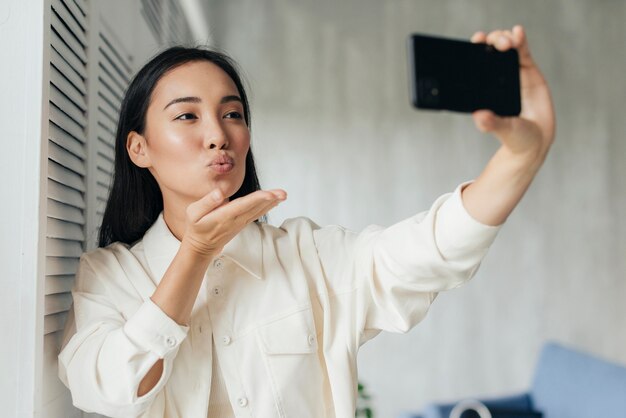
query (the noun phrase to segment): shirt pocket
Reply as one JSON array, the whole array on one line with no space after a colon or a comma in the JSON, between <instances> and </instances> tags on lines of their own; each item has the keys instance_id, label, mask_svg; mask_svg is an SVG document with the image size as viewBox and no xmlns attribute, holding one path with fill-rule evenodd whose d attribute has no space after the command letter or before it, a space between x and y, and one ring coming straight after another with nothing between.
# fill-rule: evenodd
<instances>
[{"instance_id":1,"label":"shirt pocket","mask_svg":"<svg viewBox=\"0 0 626 418\"><path fill-rule=\"evenodd\" d=\"M266 355L308 354L317 352L317 339L313 317L312 306L299 307L286 314L281 315L261 324L258 329L258 333L262 350Z\"/></svg>"},{"instance_id":2,"label":"shirt pocket","mask_svg":"<svg viewBox=\"0 0 626 418\"><path fill-rule=\"evenodd\" d=\"M321 349L318 353L318 341L316 333L312 307L308 306L300 307L260 324L257 330L258 339L266 369L273 389L275 402L279 417L285 418L298 417L298 418L323 416L324 383L323 358Z\"/></svg>"}]
</instances>

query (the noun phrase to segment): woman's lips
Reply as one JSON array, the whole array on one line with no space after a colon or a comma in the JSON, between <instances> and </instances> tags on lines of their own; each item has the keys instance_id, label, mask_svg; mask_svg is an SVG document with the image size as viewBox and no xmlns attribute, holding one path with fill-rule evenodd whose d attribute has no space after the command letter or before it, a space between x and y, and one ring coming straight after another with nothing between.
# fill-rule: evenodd
<instances>
[{"instance_id":1,"label":"woman's lips","mask_svg":"<svg viewBox=\"0 0 626 418\"><path fill-rule=\"evenodd\" d=\"M234 166L234 160L226 155L221 155L212 160L209 164L208 167L215 172L222 174L226 173L232 170Z\"/></svg>"},{"instance_id":2,"label":"woman's lips","mask_svg":"<svg viewBox=\"0 0 626 418\"><path fill-rule=\"evenodd\" d=\"M220 174L223 174L228 172L232 170L234 165L234 164L230 163L226 163L222 164L216 163L217 164L212 164L208 166L210 169Z\"/></svg>"}]
</instances>

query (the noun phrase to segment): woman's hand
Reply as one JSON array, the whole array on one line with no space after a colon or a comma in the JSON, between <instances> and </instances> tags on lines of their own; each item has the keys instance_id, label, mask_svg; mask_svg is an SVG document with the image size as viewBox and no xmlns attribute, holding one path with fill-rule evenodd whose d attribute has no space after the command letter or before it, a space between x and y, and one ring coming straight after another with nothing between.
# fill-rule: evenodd
<instances>
[{"instance_id":1,"label":"woman's hand","mask_svg":"<svg viewBox=\"0 0 626 418\"><path fill-rule=\"evenodd\" d=\"M518 25L511 30L496 30L489 33L477 32L472 36L471 41L475 43L486 43L501 51L505 51L511 48L517 48L519 56L522 110L519 117L500 117L488 110L480 110L473 113L474 122L480 131L494 134L500 141L505 149L515 156L543 159L554 140L555 132L555 119L551 95L545 80L531 56L525 32L522 26Z\"/></svg>"},{"instance_id":2,"label":"woman's hand","mask_svg":"<svg viewBox=\"0 0 626 418\"><path fill-rule=\"evenodd\" d=\"M462 200L467 212L475 219L487 225L502 225L519 202L540 168L554 139L555 131L555 119L551 96L545 80L531 56L523 28L518 25L512 31L500 30L492 31L487 35L478 31L472 38L472 42L483 42L489 44L502 51L517 47L520 63L520 74L522 109L520 117L500 117L487 110L480 110L473 113L474 122L480 131L493 133L502 144L478 178L462 190Z\"/></svg>"},{"instance_id":3,"label":"woman's hand","mask_svg":"<svg viewBox=\"0 0 626 418\"><path fill-rule=\"evenodd\" d=\"M259 190L231 201L226 200L219 189L215 189L199 200L189 205L186 211L187 220L185 232L181 243L198 256L210 258L220 253L225 245L239 233L246 225L260 217L286 199L286 192L280 189L265 191Z\"/></svg>"}]
</instances>

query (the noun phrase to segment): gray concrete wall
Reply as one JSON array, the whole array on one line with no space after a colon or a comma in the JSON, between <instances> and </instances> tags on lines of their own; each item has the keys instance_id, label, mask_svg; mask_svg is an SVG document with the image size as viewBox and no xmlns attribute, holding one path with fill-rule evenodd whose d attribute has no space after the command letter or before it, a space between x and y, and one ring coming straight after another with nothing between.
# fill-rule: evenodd
<instances>
[{"instance_id":1,"label":"gray concrete wall","mask_svg":"<svg viewBox=\"0 0 626 418\"><path fill-rule=\"evenodd\" d=\"M525 24L534 54L552 87L558 118L557 140L539 176L500 234L475 279L465 287L440 295L426 320L407 335L382 334L362 348L359 361L360 378L372 394L376 417L391 417L403 410L420 408L427 401L512 393L529 387L540 346L549 338L568 343L626 364L626 262L626 76L626 51L623 24L626 19L626 2L605 0L520 1L419 0L321 0L304 2L281 0L214 0L206 4L213 40L238 60L250 81L253 110L253 143L264 188L282 187L289 192L289 200L271 214L270 221L278 225L287 217L306 215L320 224L340 224L358 231L370 223L388 225L429 207L437 196L453 189L459 182L476 177L498 146L496 139L478 133L468 115L414 111L409 105L405 48L406 35L415 31L467 38L475 31Z\"/></svg>"}]
</instances>

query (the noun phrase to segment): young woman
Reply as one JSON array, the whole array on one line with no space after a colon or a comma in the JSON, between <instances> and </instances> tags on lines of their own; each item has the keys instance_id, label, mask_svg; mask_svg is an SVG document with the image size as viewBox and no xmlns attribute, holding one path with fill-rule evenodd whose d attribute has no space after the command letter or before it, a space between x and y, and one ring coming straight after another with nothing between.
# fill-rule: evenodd
<instances>
[{"instance_id":1,"label":"young woman","mask_svg":"<svg viewBox=\"0 0 626 418\"><path fill-rule=\"evenodd\" d=\"M115 176L100 232L100 248L82 255L73 292L73 311L67 326L67 338L59 357L60 377L70 389L77 408L114 417L299 417L354 417L357 381L356 355L360 345L382 331L405 332L422 320L438 292L458 286L472 277L504 221L521 198L542 163L554 138L554 116L548 87L530 55L523 29L517 25L514 29L475 34L472 41L489 43L501 50L519 49L523 110L519 118L500 118L485 110L472 115L479 130L493 133L502 144L480 176L436 200L430 209L387 228L371 226L356 234L337 226L320 227L307 218L288 219L278 229L263 222L265 213L287 198L284 190L260 190L250 146L250 112L244 88L232 62L224 55L202 49L170 48L152 59L134 77L123 100L116 139Z\"/></svg>"}]
</instances>

